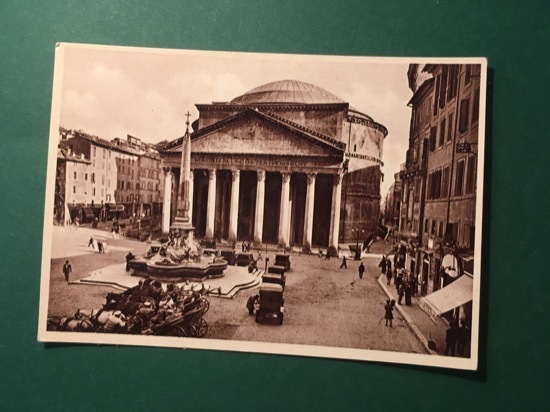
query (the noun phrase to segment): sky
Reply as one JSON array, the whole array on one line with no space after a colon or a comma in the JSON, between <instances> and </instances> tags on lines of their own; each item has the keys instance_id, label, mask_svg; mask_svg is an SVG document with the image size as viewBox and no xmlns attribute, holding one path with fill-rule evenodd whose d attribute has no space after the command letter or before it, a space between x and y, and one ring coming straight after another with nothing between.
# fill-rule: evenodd
<instances>
[{"instance_id":1,"label":"sky","mask_svg":"<svg viewBox=\"0 0 550 412\"><path fill-rule=\"evenodd\" d=\"M410 110L407 104L412 94L407 81L408 61L401 59L377 59L353 57L181 51L161 49L120 48L76 45L65 45L56 61L56 71L62 70L61 81L53 86L60 88L60 125L69 129L81 129L88 133L110 140L116 137L125 138L128 133L150 143L176 139L185 133L186 112L191 114L190 123L199 118L195 105L216 102L227 102L260 85L281 80L297 80L313 84L330 92L386 127L388 131L383 150L384 174L381 190L383 200L404 158L408 145Z\"/></svg>"}]
</instances>

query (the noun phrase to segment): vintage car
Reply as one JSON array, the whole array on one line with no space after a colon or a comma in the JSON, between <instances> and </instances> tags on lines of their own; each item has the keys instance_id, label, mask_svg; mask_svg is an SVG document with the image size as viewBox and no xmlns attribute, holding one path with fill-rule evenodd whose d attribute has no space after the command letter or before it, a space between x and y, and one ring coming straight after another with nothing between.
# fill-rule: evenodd
<instances>
[{"instance_id":1,"label":"vintage car","mask_svg":"<svg viewBox=\"0 0 550 412\"><path fill-rule=\"evenodd\" d=\"M253 254L250 252L240 252L236 254L235 261L235 265L240 266L248 266L254 261Z\"/></svg>"},{"instance_id":2,"label":"vintage car","mask_svg":"<svg viewBox=\"0 0 550 412\"><path fill-rule=\"evenodd\" d=\"M285 254L277 254L276 253L275 258L274 266L283 266L285 271L289 271L291 267L291 263L290 256Z\"/></svg>"},{"instance_id":3,"label":"vintage car","mask_svg":"<svg viewBox=\"0 0 550 412\"><path fill-rule=\"evenodd\" d=\"M284 307L283 288L280 284L270 283L261 283L259 295L259 307L256 313L256 322L261 322L267 320L275 320L278 325L282 325L284 316Z\"/></svg>"},{"instance_id":4,"label":"vintage car","mask_svg":"<svg viewBox=\"0 0 550 412\"><path fill-rule=\"evenodd\" d=\"M132 256L134 257L127 256L127 263L126 270L128 271L132 269L138 272L147 272L147 265L152 257L157 255L160 250L162 246L161 242L153 241L150 246L149 250L145 255L141 256Z\"/></svg>"},{"instance_id":5,"label":"vintage car","mask_svg":"<svg viewBox=\"0 0 550 412\"><path fill-rule=\"evenodd\" d=\"M221 250L220 252L222 257L227 261L229 265L233 265L235 261L236 256L234 250Z\"/></svg>"},{"instance_id":6,"label":"vintage car","mask_svg":"<svg viewBox=\"0 0 550 412\"><path fill-rule=\"evenodd\" d=\"M268 267L268 273L275 274L284 275L285 271L285 267L284 266L276 265L272 265Z\"/></svg>"},{"instance_id":7,"label":"vintage car","mask_svg":"<svg viewBox=\"0 0 550 412\"><path fill-rule=\"evenodd\" d=\"M286 278L284 274L274 273L265 273L262 277L262 283L271 283L278 284L282 286L284 291L286 280Z\"/></svg>"},{"instance_id":8,"label":"vintage car","mask_svg":"<svg viewBox=\"0 0 550 412\"><path fill-rule=\"evenodd\" d=\"M214 249L210 248L204 248L202 251L202 255L206 257L212 257L217 256L218 252Z\"/></svg>"}]
</instances>

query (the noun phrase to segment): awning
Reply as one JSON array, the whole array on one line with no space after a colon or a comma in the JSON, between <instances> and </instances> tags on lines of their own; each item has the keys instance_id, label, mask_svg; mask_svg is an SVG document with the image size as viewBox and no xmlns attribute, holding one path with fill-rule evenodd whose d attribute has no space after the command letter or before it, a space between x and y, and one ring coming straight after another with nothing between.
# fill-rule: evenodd
<instances>
[{"instance_id":1,"label":"awning","mask_svg":"<svg viewBox=\"0 0 550 412\"><path fill-rule=\"evenodd\" d=\"M120 212L124 211L124 205L120 204L108 204L109 210L111 212Z\"/></svg>"},{"instance_id":2,"label":"awning","mask_svg":"<svg viewBox=\"0 0 550 412\"><path fill-rule=\"evenodd\" d=\"M84 207L86 208L82 208L82 210L86 218L94 218L95 216L91 208L90 208Z\"/></svg>"},{"instance_id":3,"label":"awning","mask_svg":"<svg viewBox=\"0 0 550 412\"><path fill-rule=\"evenodd\" d=\"M420 307L427 313L434 322L436 321L438 316L466 303L472 300L473 292L473 281L471 277L466 275L463 275L455 281L443 288L427 296L420 298L419 303Z\"/></svg>"}]
</instances>

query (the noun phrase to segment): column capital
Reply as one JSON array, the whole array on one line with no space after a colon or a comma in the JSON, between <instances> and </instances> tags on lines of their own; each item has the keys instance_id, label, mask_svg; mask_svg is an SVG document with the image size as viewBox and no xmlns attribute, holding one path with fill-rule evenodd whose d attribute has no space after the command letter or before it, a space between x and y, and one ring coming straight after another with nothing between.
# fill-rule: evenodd
<instances>
[{"instance_id":1,"label":"column capital","mask_svg":"<svg viewBox=\"0 0 550 412\"><path fill-rule=\"evenodd\" d=\"M236 181L240 176L240 170L231 170L232 177L232 181Z\"/></svg>"},{"instance_id":2,"label":"column capital","mask_svg":"<svg viewBox=\"0 0 550 412\"><path fill-rule=\"evenodd\" d=\"M210 169L208 170L209 174L209 180L214 180L216 178L216 174L217 170L215 169Z\"/></svg>"},{"instance_id":3,"label":"column capital","mask_svg":"<svg viewBox=\"0 0 550 412\"><path fill-rule=\"evenodd\" d=\"M307 173L307 183L310 185L314 183L315 183L317 173L313 172L314 173Z\"/></svg>"},{"instance_id":4,"label":"column capital","mask_svg":"<svg viewBox=\"0 0 550 412\"><path fill-rule=\"evenodd\" d=\"M266 181L265 180L266 173L265 170L257 170L257 180L260 182Z\"/></svg>"},{"instance_id":5,"label":"column capital","mask_svg":"<svg viewBox=\"0 0 550 412\"><path fill-rule=\"evenodd\" d=\"M165 174L170 174L172 170L171 167L164 167L162 168Z\"/></svg>"},{"instance_id":6,"label":"column capital","mask_svg":"<svg viewBox=\"0 0 550 412\"><path fill-rule=\"evenodd\" d=\"M290 179L292 173L290 172L281 172L282 178L282 182L284 183L288 183Z\"/></svg>"},{"instance_id":7,"label":"column capital","mask_svg":"<svg viewBox=\"0 0 550 412\"><path fill-rule=\"evenodd\" d=\"M189 180L192 181L194 180L194 169L190 169Z\"/></svg>"}]
</instances>

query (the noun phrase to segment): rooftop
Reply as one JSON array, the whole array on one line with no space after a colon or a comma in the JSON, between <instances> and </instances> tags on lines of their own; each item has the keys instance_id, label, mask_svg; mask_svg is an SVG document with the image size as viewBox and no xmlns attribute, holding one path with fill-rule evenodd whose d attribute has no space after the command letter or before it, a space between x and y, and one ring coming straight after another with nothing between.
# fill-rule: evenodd
<instances>
[{"instance_id":1,"label":"rooftop","mask_svg":"<svg viewBox=\"0 0 550 412\"><path fill-rule=\"evenodd\" d=\"M304 82L293 80L283 80L270 83L257 87L234 99L229 103L234 104L273 103L306 104L323 104L346 103L335 95L317 86Z\"/></svg>"}]
</instances>

